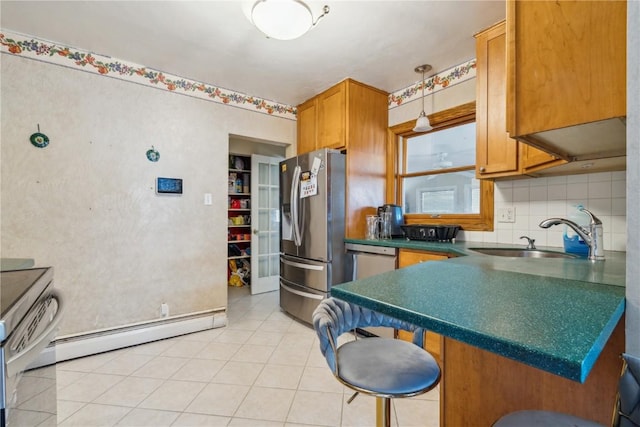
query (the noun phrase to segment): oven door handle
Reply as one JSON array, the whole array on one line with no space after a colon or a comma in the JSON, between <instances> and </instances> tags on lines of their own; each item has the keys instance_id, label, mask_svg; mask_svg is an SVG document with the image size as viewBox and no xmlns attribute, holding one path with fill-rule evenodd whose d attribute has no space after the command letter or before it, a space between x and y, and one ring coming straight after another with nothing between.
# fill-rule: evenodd
<instances>
[{"instance_id":1,"label":"oven door handle","mask_svg":"<svg viewBox=\"0 0 640 427\"><path fill-rule=\"evenodd\" d=\"M18 353L13 356L6 362L7 372L8 377L24 371L29 365L36 360L39 355L48 345L53 339L60 323L64 309L63 299L61 298L60 294L54 291L50 293L51 299L55 300L57 304L57 308L55 316L51 320L46 328L39 336L35 338Z\"/></svg>"}]
</instances>

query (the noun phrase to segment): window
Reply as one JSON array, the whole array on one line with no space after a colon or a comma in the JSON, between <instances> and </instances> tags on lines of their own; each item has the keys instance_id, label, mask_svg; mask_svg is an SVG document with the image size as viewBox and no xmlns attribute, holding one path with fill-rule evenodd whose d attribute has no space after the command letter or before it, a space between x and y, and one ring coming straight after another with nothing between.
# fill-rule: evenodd
<instances>
[{"instance_id":1,"label":"window","mask_svg":"<svg viewBox=\"0 0 640 427\"><path fill-rule=\"evenodd\" d=\"M415 190L416 196L416 205L420 207L419 212L448 213L455 213L456 197L456 187L451 186L449 187L426 187ZM406 201L404 206L407 206Z\"/></svg>"},{"instance_id":2,"label":"window","mask_svg":"<svg viewBox=\"0 0 640 427\"><path fill-rule=\"evenodd\" d=\"M403 206L406 224L427 224L450 223L461 225L465 230L480 230L487 231L493 229L493 182L475 179L476 147L475 102L428 116L435 130L425 133L416 133L412 131L414 120L390 128L390 139L389 152L393 153L388 166L388 187L387 200L395 201Z\"/></svg>"}]
</instances>

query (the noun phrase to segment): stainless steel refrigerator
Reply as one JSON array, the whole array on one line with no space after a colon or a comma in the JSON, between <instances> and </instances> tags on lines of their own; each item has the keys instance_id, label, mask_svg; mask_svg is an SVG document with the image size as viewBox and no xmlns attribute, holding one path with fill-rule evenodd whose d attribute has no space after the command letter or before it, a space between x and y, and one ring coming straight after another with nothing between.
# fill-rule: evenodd
<instances>
[{"instance_id":1,"label":"stainless steel refrigerator","mask_svg":"<svg viewBox=\"0 0 640 427\"><path fill-rule=\"evenodd\" d=\"M344 244L345 226L345 155L336 150L322 149L280 162L281 253L280 260L280 307L293 316L307 323L312 323L312 313L321 300L329 296L332 285L344 282L346 257Z\"/></svg>"}]
</instances>

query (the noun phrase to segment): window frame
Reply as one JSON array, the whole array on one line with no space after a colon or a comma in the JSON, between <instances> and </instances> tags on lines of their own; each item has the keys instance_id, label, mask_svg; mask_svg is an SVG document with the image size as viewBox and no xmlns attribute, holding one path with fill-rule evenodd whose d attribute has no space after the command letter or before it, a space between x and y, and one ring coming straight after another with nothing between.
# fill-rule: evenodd
<instances>
[{"instance_id":1,"label":"window frame","mask_svg":"<svg viewBox=\"0 0 640 427\"><path fill-rule=\"evenodd\" d=\"M435 132L463 124L474 122L476 118L476 103L475 101L428 115L429 120L433 129L428 132L417 132L413 131L415 120L408 121L388 128L387 149L387 172L386 180L387 184L386 197L387 203L399 204L402 199L402 179L399 175L399 155L404 152L401 147L406 139L421 134ZM494 184L492 180L480 179L480 214L404 214L405 224L456 224L461 226L463 230L472 231L494 231ZM464 167L460 170L471 170L475 167ZM448 170L453 172L455 168Z\"/></svg>"}]
</instances>

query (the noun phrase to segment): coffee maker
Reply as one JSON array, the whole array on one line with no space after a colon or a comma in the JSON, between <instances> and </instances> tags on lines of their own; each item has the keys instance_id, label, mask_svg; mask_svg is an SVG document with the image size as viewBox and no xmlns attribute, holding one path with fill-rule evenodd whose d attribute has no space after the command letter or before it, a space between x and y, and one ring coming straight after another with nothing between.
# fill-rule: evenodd
<instances>
[{"instance_id":1,"label":"coffee maker","mask_svg":"<svg viewBox=\"0 0 640 427\"><path fill-rule=\"evenodd\" d=\"M382 212L391 212L391 237L403 237L404 235L401 225L404 225L403 215L401 206L396 205L392 204L385 204L378 207L377 212L380 217Z\"/></svg>"}]
</instances>

